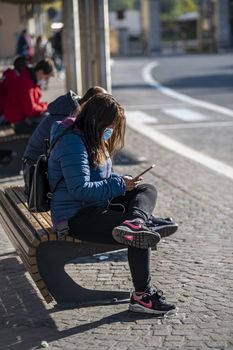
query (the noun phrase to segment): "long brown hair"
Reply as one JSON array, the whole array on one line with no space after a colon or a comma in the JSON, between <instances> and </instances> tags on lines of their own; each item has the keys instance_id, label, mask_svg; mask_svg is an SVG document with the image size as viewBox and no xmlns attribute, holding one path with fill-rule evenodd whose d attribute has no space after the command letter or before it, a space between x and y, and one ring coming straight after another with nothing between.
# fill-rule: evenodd
<instances>
[{"instance_id":1,"label":"long brown hair","mask_svg":"<svg viewBox=\"0 0 233 350\"><path fill-rule=\"evenodd\" d=\"M94 86L90 88L86 91L86 92L79 100L79 104L81 105L86 102L94 95L102 93L107 93L107 92L103 87L99 86Z\"/></svg>"},{"instance_id":2,"label":"long brown hair","mask_svg":"<svg viewBox=\"0 0 233 350\"><path fill-rule=\"evenodd\" d=\"M91 165L95 167L102 163L105 158L105 152L107 148L111 158L115 152L124 146L125 124L125 117L124 110L115 98L109 94L97 94L90 98L82 107L79 115L74 124L76 126L81 130L85 139L85 143L89 154ZM113 128L113 133L111 137L108 141L103 141L104 130L110 126Z\"/></svg>"},{"instance_id":3,"label":"long brown hair","mask_svg":"<svg viewBox=\"0 0 233 350\"><path fill-rule=\"evenodd\" d=\"M100 93L104 94L105 93L109 93L103 87L99 86L95 86L90 88L89 88L83 96L78 100L79 104L79 105L72 113L73 116L76 117L79 115L80 111L80 106L81 106L85 103L93 96Z\"/></svg>"}]
</instances>

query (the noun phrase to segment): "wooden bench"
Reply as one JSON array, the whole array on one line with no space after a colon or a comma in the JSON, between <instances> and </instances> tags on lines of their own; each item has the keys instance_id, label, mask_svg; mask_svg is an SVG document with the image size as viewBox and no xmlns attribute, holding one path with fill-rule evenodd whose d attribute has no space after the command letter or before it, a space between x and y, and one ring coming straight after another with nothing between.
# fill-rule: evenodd
<instances>
[{"instance_id":1,"label":"wooden bench","mask_svg":"<svg viewBox=\"0 0 233 350\"><path fill-rule=\"evenodd\" d=\"M9 238L15 249L39 290L45 301L49 303L54 300L59 304L67 305L72 304L78 305L114 302L124 300L129 298L129 292L119 291L92 290L84 288L79 285L65 272L64 267L66 263L78 257L82 257L121 249L126 247L119 245L99 244L80 241L69 236L63 241L57 240L56 234L52 231L51 224L51 218L49 213L30 213L27 208L26 198L22 187L16 187L10 187L0 190L0 222L6 234Z\"/></svg>"},{"instance_id":2,"label":"wooden bench","mask_svg":"<svg viewBox=\"0 0 233 350\"><path fill-rule=\"evenodd\" d=\"M15 175L19 175L20 172L22 168L22 158L27 144L30 136L29 134L15 134L13 127L9 126L5 126L7 127L0 127L0 150L2 151L6 150L9 151L9 150L13 152L14 156L11 162L3 167L1 167L1 171L0 178L5 177L13 176Z\"/></svg>"},{"instance_id":3,"label":"wooden bench","mask_svg":"<svg viewBox=\"0 0 233 350\"><path fill-rule=\"evenodd\" d=\"M11 142L20 139L27 139L32 135L28 134L16 134L13 127L10 125L9 125L2 127L0 125L0 142L2 143L7 142Z\"/></svg>"}]
</instances>

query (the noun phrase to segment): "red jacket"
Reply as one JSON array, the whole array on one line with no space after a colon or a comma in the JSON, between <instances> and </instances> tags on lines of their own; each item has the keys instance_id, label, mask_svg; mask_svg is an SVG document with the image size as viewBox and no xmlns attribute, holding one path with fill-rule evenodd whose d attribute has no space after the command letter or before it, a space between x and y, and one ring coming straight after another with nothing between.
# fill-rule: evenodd
<instances>
[{"instance_id":1,"label":"red jacket","mask_svg":"<svg viewBox=\"0 0 233 350\"><path fill-rule=\"evenodd\" d=\"M15 91L16 81L17 77L18 79L18 74L15 69L8 68L8 69L3 72L3 74L2 78L0 82L0 114L4 114L5 104L6 106L7 99L9 99L9 96L14 89Z\"/></svg>"},{"instance_id":2,"label":"red jacket","mask_svg":"<svg viewBox=\"0 0 233 350\"><path fill-rule=\"evenodd\" d=\"M2 79L0 81L0 115L3 114L4 110L5 98L6 93L5 95L5 84L4 77L2 77Z\"/></svg>"},{"instance_id":3,"label":"red jacket","mask_svg":"<svg viewBox=\"0 0 233 350\"><path fill-rule=\"evenodd\" d=\"M21 73L17 79L14 88L12 85L10 95L6 102L4 110L4 114L6 118L9 122L15 123L23 120L29 117L37 117L47 110L47 103L40 101L42 95L42 91L33 78L32 71L27 66Z\"/></svg>"}]
</instances>

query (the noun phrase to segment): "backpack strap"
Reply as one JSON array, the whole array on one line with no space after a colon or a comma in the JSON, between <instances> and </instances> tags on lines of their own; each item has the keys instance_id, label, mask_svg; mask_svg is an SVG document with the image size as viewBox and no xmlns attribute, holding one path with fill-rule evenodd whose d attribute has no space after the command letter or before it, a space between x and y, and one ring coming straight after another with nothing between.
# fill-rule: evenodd
<instances>
[{"instance_id":1,"label":"backpack strap","mask_svg":"<svg viewBox=\"0 0 233 350\"><path fill-rule=\"evenodd\" d=\"M58 141L64 136L68 129L66 129L51 145L50 147L49 142L49 140L47 139L44 140L45 154L47 158L48 159L52 150ZM47 195L48 198L51 199L58 186L64 178L63 175L57 182L54 187L54 188L49 191Z\"/></svg>"}]
</instances>

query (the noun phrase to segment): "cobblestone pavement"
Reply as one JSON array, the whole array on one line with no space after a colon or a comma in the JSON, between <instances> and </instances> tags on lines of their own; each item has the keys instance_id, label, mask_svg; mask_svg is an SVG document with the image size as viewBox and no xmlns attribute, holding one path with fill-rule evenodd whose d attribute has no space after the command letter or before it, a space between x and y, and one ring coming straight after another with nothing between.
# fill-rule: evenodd
<instances>
[{"instance_id":1,"label":"cobblestone pavement","mask_svg":"<svg viewBox=\"0 0 233 350\"><path fill-rule=\"evenodd\" d=\"M221 349L228 350L233 349L233 268L232 243L233 211L232 200L233 196L232 181L163 148L146 139L142 141L142 136L128 129L125 155L135 154L136 149L148 159L158 159L159 166L145 176L145 180L156 185L159 195L155 215L162 216L173 216L180 226L176 234L162 241L158 246L158 251L152 251L151 267L154 283L164 291L169 301L175 302L179 309L177 315L167 318L159 318L129 313L125 304L98 306L62 310L53 305L46 305L41 298L0 226L0 278L1 282L0 293L0 349L22 350L42 348L41 341L46 341L50 349L111 349L118 350L165 349L169 350L178 349ZM71 276L85 286L100 288L104 287L126 289L132 288L125 250L109 254L107 260L101 260L97 257L79 260L66 267ZM115 165L116 170L121 173L136 173L142 169L142 164L135 164Z\"/></svg>"}]
</instances>

